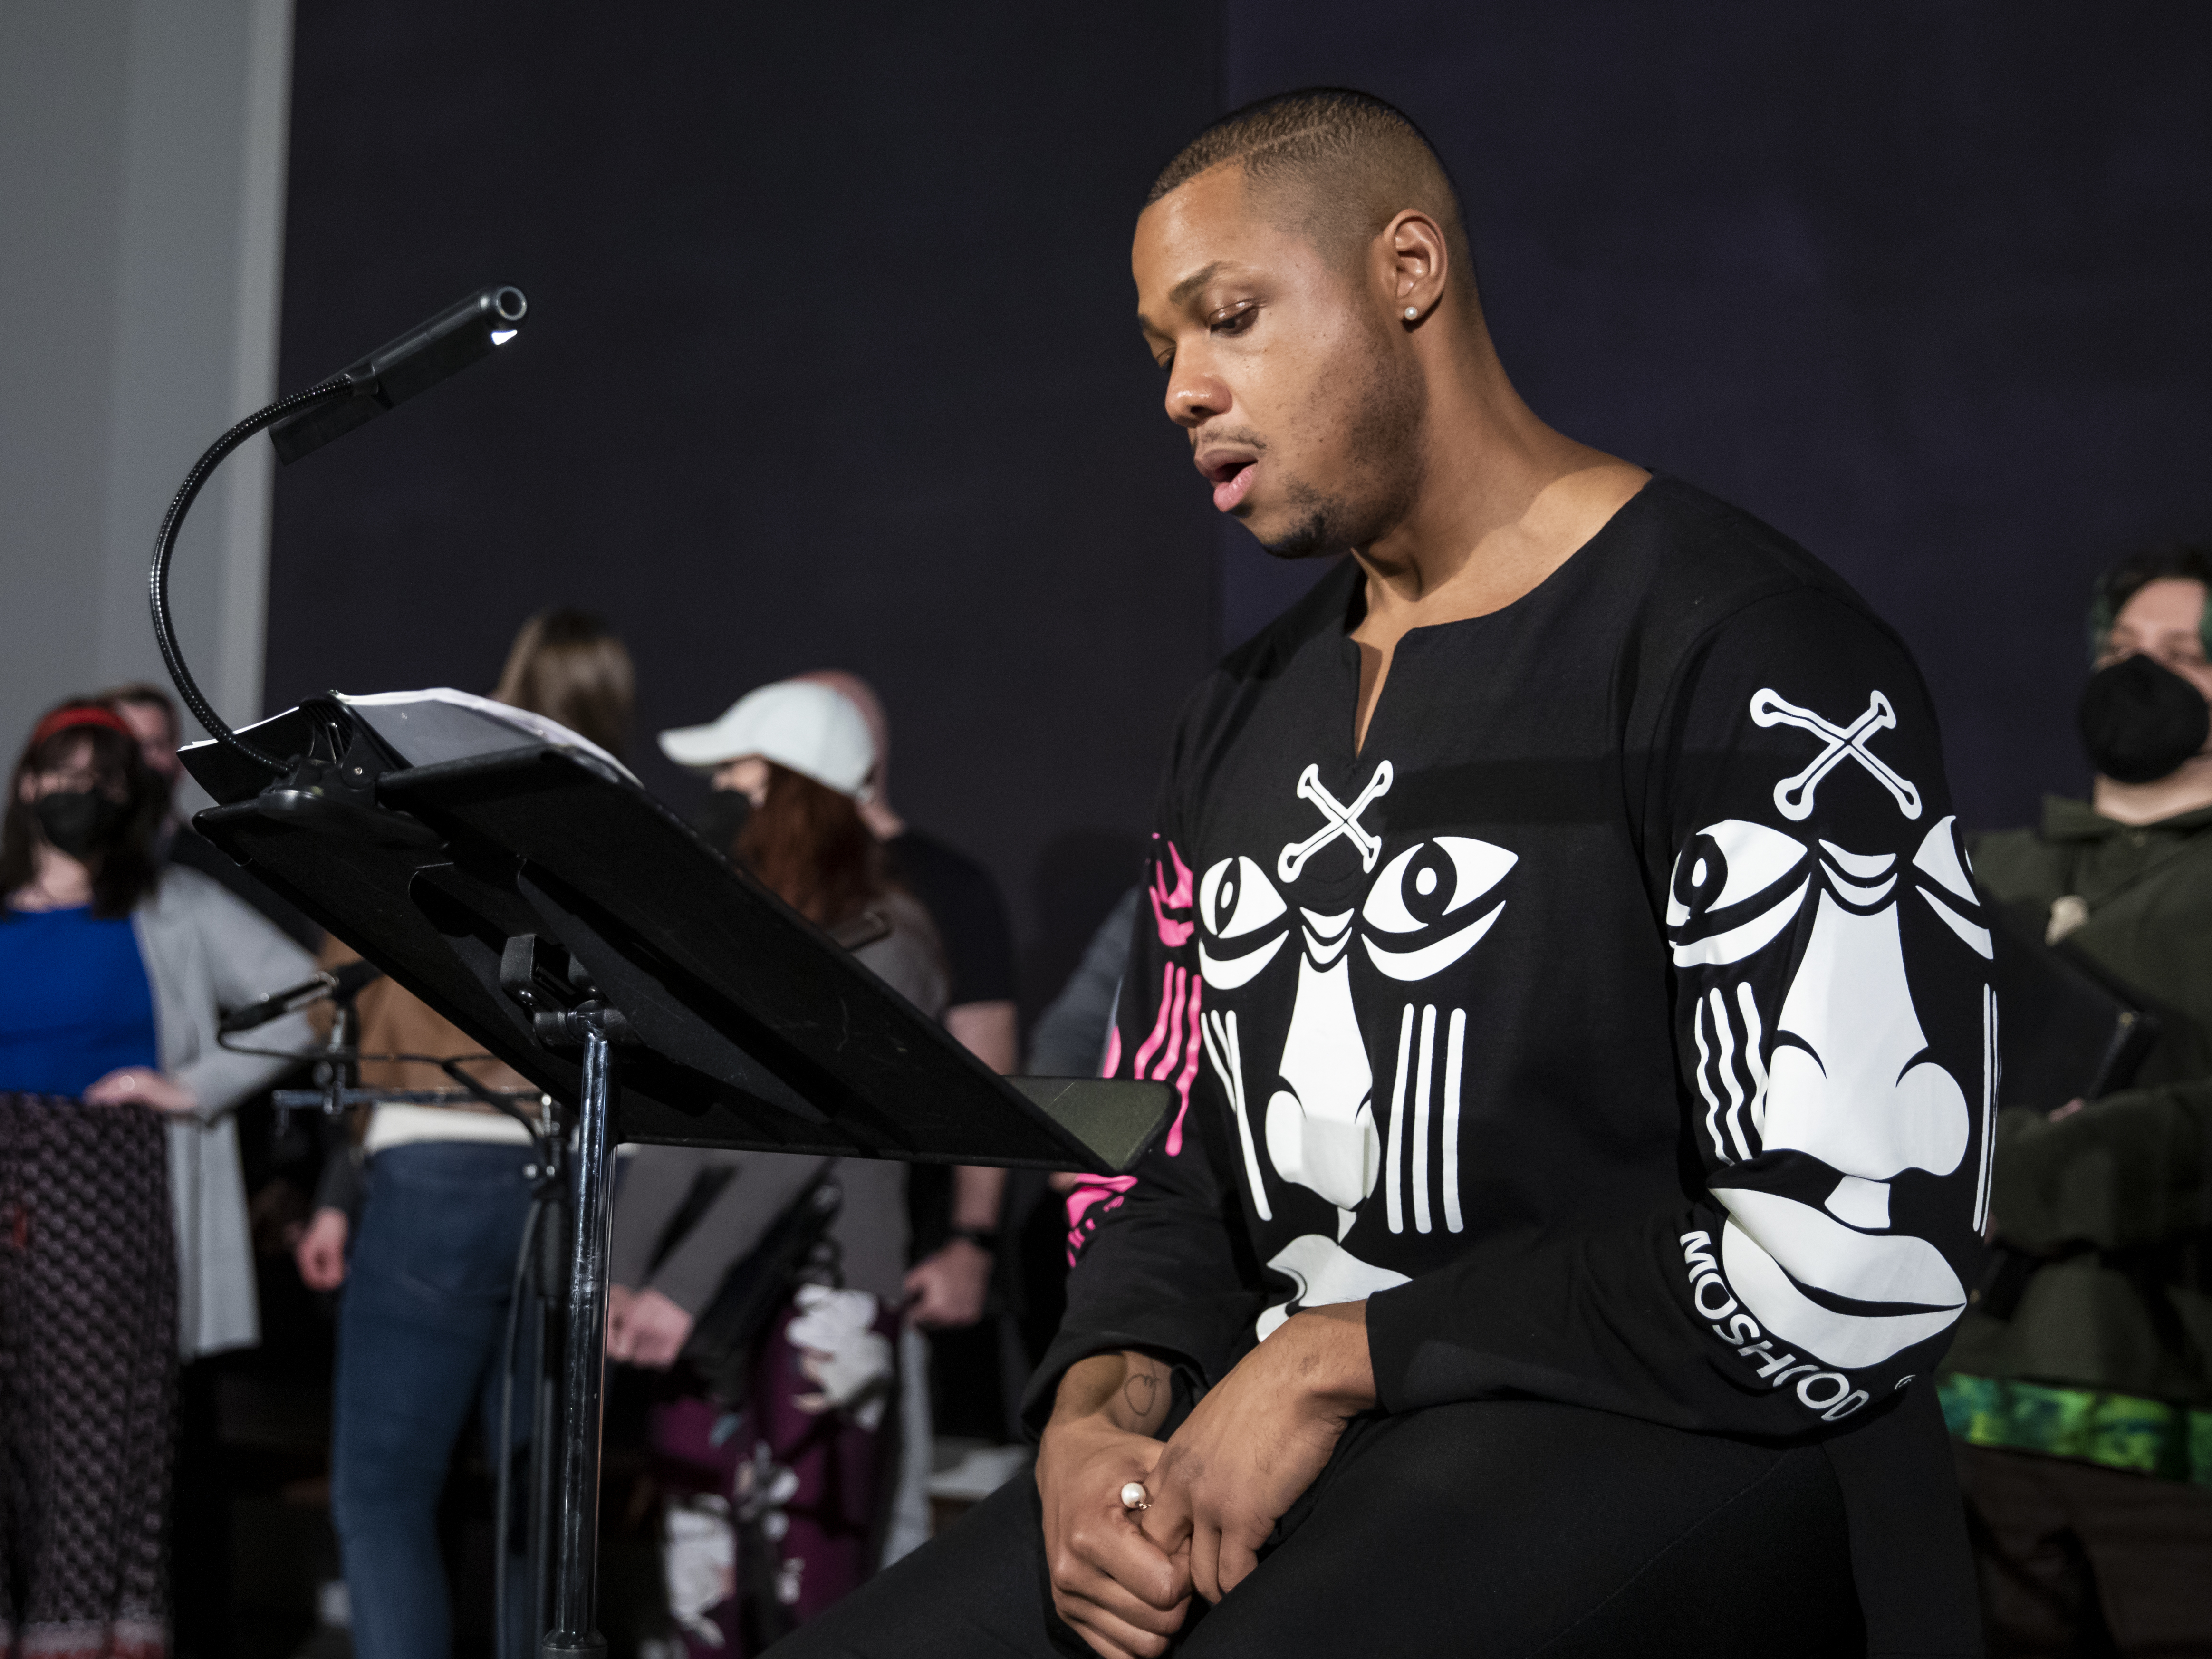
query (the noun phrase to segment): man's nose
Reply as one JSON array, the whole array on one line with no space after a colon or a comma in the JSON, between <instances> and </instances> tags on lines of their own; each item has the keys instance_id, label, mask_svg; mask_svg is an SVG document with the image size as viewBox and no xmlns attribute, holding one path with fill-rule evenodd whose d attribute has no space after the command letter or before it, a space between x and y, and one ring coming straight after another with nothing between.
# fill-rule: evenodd
<instances>
[{"instance_id":1,"label":"man's nose","mask_svg":"<svg viewBox=\"0 0 2212 1659\"><path fill-rule=\"evenodd\" d=\"M1210 419L1227 415L1233 402L1225 384L1212 374L1195 371L1187 373L1179 369L1170 380L1164 402L1169 418L1185 429L1194 429Z\"/></svg>"}]
</instances>

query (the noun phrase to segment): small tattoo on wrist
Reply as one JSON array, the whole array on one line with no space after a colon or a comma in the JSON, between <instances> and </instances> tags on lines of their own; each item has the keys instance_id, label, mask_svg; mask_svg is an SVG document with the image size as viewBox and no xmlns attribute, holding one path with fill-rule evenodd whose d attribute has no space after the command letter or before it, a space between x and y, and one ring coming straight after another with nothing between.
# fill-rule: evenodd
<instances>
[{"instance_id":1,"label":"small tattoo on wrist","mask_svg":"<svg viewBox=\"0 0 2212 1659\"><path fill-rule=\"evenodd\" d=\"M1124 1397L1130 1408L1140 1419L1150 1417L1157 1397L1158 1378L1155 1373L1146 1371L1131 1375L1125 1384Z\"/></svg>"}]
</instances>

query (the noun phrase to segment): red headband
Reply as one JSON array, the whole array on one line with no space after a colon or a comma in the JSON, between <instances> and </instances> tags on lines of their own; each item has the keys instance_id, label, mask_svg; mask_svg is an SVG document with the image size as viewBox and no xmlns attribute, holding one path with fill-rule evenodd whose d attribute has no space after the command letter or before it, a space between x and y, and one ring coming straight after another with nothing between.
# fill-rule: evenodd
<instances>
[{"instance_id":1,"label":"red headband","mask_svg":"<svg viewBox=\"0 0 2212 1659\"><path fill-rule=\"evenodd\" d=\"M51 713L37 725L30 741L33 748L65 730L81 727L98 727L113 731L130 738L135 737L127 723L111 709L97 705L66 705Z\"/></svg>"}]
</instances>

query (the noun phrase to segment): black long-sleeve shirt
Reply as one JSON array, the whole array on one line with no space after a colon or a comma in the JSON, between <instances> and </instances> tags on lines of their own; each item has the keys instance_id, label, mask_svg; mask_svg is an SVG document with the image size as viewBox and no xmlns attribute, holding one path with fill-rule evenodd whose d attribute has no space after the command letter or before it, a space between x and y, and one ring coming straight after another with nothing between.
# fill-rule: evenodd
<instances>
[{"instance_id":1,"label":"black long-sleeve shirt","mask_svg":"<svg viewBox=\"0 0 2212 1659\"><path fill-rule=\"evenodd\" d=\"M1906 649L1841 580L1778 533L1680 482L1657 478L1533 592L1497 613L1407 634L1358 750L1359 573L1349 565L1212 675L1187 704L1174 741L1108 1074L1169 1080L1186 1104L1131 1176L1073 1195L1068 1317L1030 1404L1039 1419L1065 1367L1089 1352L1149 1349L1204 1388L1300 1306L1362 1298L1382 1408L1515 1395L1578 1403L1693 1430L1784 1439L1831 1435L1878 1419L1908 1379L1931 1372L1972 1283L1986 1194L1995 1030L1986 934L1950 811L1930 700Z\"/></svg>"}]
</instances>

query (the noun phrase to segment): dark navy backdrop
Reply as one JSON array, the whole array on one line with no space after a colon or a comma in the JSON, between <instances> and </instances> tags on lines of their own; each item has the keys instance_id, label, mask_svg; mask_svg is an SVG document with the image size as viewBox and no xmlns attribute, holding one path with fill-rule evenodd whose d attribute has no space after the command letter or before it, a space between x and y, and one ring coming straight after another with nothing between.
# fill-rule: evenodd
<instances>
[{"instance_id":1,"label":"dark navy backdrop","mask_svg":"<svg viewBox=\"0 0 2212 1659\"><path fill-rule=\"evenodd\" d=\"M1169 716L1219 643L1244 636L1308 578L1212 522L1130 325L1126 235L1150 170L1222 104L1313 81L1364 85L1401 102L1437 139L1468 194L1485 289L1507 363L1540 412L1576 435L1714 489L1792 532L1857 583L1920 652L1946 719L1954 786L1972 822L2015 821L2083 774L2069 729L2087 573L2143 537L2211 533L2212 12L2177 1L2089 10L2012 0L1841 5L1498 4L1148 0L1109 7L736 8L691 0L623 14L394 3L301 9L281 374L301 385L484 280L520 283L536 313L515 352L279 476L270 617L271 704L325 687L486 686L521 615L558 601L605 610L639 649L645 727L706 718L760 679L836 661L872 675L894 702L901 804L994 863L1016 903L1036 995L1048 994L1142 827ZM679 798L689 782L652 763L647 781Z\"/></svg>"}]
</instances>

